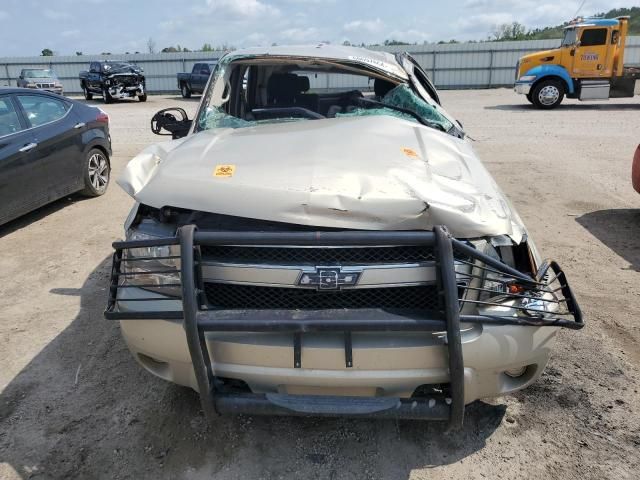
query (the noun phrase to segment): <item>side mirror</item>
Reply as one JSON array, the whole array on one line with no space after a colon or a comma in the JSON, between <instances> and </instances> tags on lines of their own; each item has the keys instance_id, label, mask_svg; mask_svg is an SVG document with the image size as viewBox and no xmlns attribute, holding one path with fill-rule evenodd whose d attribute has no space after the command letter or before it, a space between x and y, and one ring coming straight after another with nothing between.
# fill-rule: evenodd
<instances>
[{"instance_id":1,"label":"side mirror","mask_svg":"<svg viewBox=\"0 0 640 480\"><path fill-rule=\"evenodd\" d=\"M157 135L171 135L173 139L176 139L184 137L188 134L192 124L192 120L188 119L188 115L184 109L176 107L160 110L151 118L151 132ZM162 130L164 130L169 133L163 133Z\"/></svg>"}]
</instances>

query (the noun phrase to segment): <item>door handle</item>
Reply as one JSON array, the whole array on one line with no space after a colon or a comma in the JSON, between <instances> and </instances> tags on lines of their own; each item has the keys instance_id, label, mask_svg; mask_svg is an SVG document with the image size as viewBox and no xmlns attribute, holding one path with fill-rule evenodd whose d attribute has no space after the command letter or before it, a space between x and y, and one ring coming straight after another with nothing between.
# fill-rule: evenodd
<instances>
[{"instance_id":1,"label":"door handle","mask_svg":"<svg viewBox=\"0 0 640 480\"><path fill-rule=\"evenodd\" d=\"M77 129L78 129L82 128L86 126L86 123L82 122L81 122L79 123L78 123L72 128Z\"/></svg>"},{"instance_id":2,"label":"door handle","mask_svg":"<svg viewBox=\"0 0 640 480\"><path fill-rule=\"evenodd\" d=\"M18 150L21 152L27 152L37 147L39 145L36 143L31 143L27 144Z\"/></svg>"}]
</instances>

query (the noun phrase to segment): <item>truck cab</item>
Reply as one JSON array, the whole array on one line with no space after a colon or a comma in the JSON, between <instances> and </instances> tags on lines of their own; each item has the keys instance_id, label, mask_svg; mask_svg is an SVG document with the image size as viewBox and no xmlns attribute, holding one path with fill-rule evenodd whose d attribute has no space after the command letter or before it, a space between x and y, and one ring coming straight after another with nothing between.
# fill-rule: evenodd
<instances>
[{"instance_id":1,"label":"truck cab","mask_svg":"<svg viewBox=\"0 0 640 480\"><path fill-rule=\"evenodd\" d=\"M523 56L517 64L515 89L516 93L527 95L527 99L538 108L549 109L557 107L563 101L564 97L582 100L604 100L614 97L633 97L636 79L640 74L640 68L624 65L624 53L628 28L629 17L619 17L615 19L604 19L574 20L565 28L562 42L559 48L535 53Z\"/></svg>"}]
</instances>

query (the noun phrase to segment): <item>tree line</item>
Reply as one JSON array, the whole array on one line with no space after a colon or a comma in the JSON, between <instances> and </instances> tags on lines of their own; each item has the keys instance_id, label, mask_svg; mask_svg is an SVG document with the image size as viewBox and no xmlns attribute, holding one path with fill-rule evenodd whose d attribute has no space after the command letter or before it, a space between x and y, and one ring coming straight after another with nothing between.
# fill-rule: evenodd
<instances>
[{"instance_id":1,"label":"tree line","mask_svg":"<svg viewBox=\"0 0 640 480\"><path fill-rule=\"evenodd\" d=\"M563 38L563 30L570 22L566 22L561 25L530 29L517 21L494 26L492 30L484 40L471 40L463 43L474 43L490 41L518 41ZM146 45L148 52L152 54L159 53L193 52L234 51L236 47L225 42L216 46L210 43L205 43L198 49L191 49L177 44L158 49L154 38L149 38ZM630 16L629 29L629 35L640 35L640 7L632 7L630 8L617 8L594 16L601 18L615 18L619 16ZM388 39L381 43L377 43L368 46L391 46L414 45L418 44L396 39ZM46 47L41 53L42 56L52 56L57 53ZM437 41L438 44L456 44L461 42L455 39ZM365 47L365 43L353 44L345 40L342 45L349 46L358 46ZM75 51L76 55L83 55L82 51ZM110 55L110 52L102 52L101 55ZM133 53L137 54L141 52L124 52L128 54ZM332 43L328 40L323 43ZM271 46L277 46L274 42Z\"/></svg>"}]
</instances>

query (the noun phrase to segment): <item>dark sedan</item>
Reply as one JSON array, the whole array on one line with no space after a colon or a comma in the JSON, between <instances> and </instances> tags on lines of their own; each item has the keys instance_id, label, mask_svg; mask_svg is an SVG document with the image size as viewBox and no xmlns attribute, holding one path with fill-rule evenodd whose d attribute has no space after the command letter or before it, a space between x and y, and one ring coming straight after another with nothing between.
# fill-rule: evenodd
<instances>
[{"instance_id":1,"label":"dark sedan","mask_svg":"<svg viewBox=\"0 0 640 480\"><path fill-rule=\"evenodd\" d=\"M50 93L20 88L0 88L0 225L50 202L77 191L88 196L99 196L105 193L109 183L111 146L108 115L98 108Z\"/></svg>"}]
</instances>

